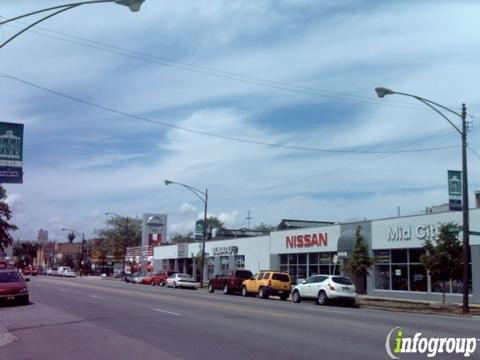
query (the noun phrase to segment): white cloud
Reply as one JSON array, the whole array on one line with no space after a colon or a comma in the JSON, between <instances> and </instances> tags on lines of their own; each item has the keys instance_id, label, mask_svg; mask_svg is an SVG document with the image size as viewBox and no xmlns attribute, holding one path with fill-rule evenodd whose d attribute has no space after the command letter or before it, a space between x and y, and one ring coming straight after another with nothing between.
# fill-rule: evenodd
<instances>
[{"instance_id":1,"label":"white cloud","mask_svg":"<svg viewBox=\"0 0 480 360\"><path fill-rule=\"evenodd\" d=\"M480 114L480 103L476 97L479 50L477 43L479 5L473 2L397 3L290 1L166 2L147 1L139 13L111 4L96 5L94 14L86 6L58 16L43 24L49 28L155 56L155 63L107 52L104 45L88 43L88 47L27 32L3 49L0 64L3 72L120 111L114 113L66 99L20 83L0 77L0 104L5 121L25 122L25 184L6 186L20 237L33 238L39 228L48 228L54 236L64 237L60 229L67 226L91 236L105 224L105 210L134 217L149 211L169 213L169 233L193 231L196 219L203 217L203 203L185 188L162 185L165 178L184 183L209 192L208 210L231 227L245 226L244 214L251 209L255 223L277 224L283 218L341 221L350 218L395 216L399 205L403 213L415 213L426 207L446 201L446 170L460 168L460 149L398 154L346 154L302 151L230 141L221 136L323 149L378 150L407 149L459 145L459 135L441 118L418 103L400 97L376 98L372 88L380 85L425 96L456 109L465 101L471 115ZM37 8L39 3L25 0L21 5L11 1L2 6L2 15L8 17ZM470 189L480 188L478 158L470 154ZM123 112L198 131L194 133L124 116ZM475 126L469 136L469 145L480 152ZM204 136L197 132L214 133L221 137ZM159 58L174 60L161 66ZM44 1L45 6L59 2Z\"/></svg>"}]
</instances>

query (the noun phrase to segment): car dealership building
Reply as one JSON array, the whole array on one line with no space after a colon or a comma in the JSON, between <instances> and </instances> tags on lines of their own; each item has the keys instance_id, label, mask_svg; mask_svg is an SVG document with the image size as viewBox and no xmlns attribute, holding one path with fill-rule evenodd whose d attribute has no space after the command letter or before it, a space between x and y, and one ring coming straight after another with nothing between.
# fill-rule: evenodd
<instances>
[{"instance_id":1,"label":"car dealership building","mask_svg":"<svg viewBox=\"0 0 480 360\"><path fill-rule=\"evenodd\" d=\"M207 279L222 271L234 268L244 268L254 272L264 269L271 269L289 272L295 279L306 278L315 274L329 274L340 273L343 265L349 260L356 242L355 232L359 227L360 233L368 244L374 263L368 277L360 282L360 288L364 287L367 295L394 298L425 300L441 300L442 294L441 283L427 274L420 261L424 240L435 238L438 234L440 224L452 222L462 224L462 212L443 212L433 214L400 217L339 224L318 224L312 227L272 231L269 235L207 241L205 246L206 260L204 278ZM174 270L198 275L199 256L201 252L201 242L154 247L154 264L156 270ZM470 302L480 304L480 236L470 236L471 256L470 270L471 274L471 289ZM447 284L447 301L462 302L462 282L452 281ZM470 227L472 231L480 231L480 209L470 209Z\"/></svg>"}]
</instances>

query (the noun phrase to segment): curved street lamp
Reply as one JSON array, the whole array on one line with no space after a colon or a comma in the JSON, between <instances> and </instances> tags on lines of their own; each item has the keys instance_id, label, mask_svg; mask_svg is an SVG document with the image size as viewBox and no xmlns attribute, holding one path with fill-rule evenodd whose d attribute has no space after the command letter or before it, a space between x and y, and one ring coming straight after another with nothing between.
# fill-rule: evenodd
<instances>
[{"instance_id":1,"label":"curved street lamp","mask_svg":"<svg viewBox=\"0 0 480 360\"><path fill-rule=\"evenodd\" d=\"M167 186L172 184L181 186L189 190L197 196L204 204L204 215L203 232L202 245L201 258L200 281L200 287L203 287L204 272L205 258L205 244L207 236L207 215L208 193L208 189L205 189L205 192L202 191L192 186L181 183L175 182L168 180L163 181Z\"/></svg>"},{"instance_id":2,"label":"curved street lamp","mask_svg":"<svg viewBox=\"0 0 480 360\"><path fill-rule=\"evenodd\" d=\"M80 272L80 276L82 276L82 272L84 264L85 256L85 252L86 246L85 248L86 242L84 232L81 233L75 230L67 228L62 228L62 231L69 231L79 236L81 236L82 240L81 255L81 261Z\"/></svg>"},{"instance_id":3,"label":"curved street lamp","mask_svg":"<svg viewBox=\"0 0 480 360\"><path fill-rule=\"evenodd\" d=\"M123 257L123 264L122 271L125 272L125 267L127 251L128 241L128 226L129 228L128 221L128 217L125 217L125 233L124 244L123 248L124 252ZM107 216L112 215L119 218L124 218L118 214L114 212L105 212L106 217Z\"/></svg>"},{"instance_id":4,"label":"curved street lamp","mask_svg":"<svg viewBox=\"0 0 480 360\"><path fill-rule=\"evenodd\" d=\"M36 25L48 19L61 13L75 8L84 5L89 4L104 3L111 2L122 5L128 6L132 12L136 12L140 10L141 4L146 0L91 0L65 4L47 8L35 11L11 18L0 22L0 26L6 24L10 22L34 15L45 12L54 11L54 12L38 20L27 26L0 44L0 49L6 45L20 35Z\"/></svg>"},{"instance_id":5,"label":"curved street lamp","mask_svg":"<svg viewBox=\"0 0 480 360\"><path fill-rule=\"evenodd\" d=\"M466 109L465 104L462 104L462 112L460 113L433 101L419 96L407 93L397 92L387 88L381 87L376 87L375 91L380 99L387 95L401 95L413 98L421 102L436 112L450 124L461 135L462 147L462 190L463 238L463 302L462 309L463 313L469 313L469 293L468 289L469 283L469 237L470 233L469 226L469 213L468 190L467 161L467 138ZM461 129L457 126L441 111L439 109L443 110L460 117L462 121L462 125Z\"/></svg>"}]
</instances>

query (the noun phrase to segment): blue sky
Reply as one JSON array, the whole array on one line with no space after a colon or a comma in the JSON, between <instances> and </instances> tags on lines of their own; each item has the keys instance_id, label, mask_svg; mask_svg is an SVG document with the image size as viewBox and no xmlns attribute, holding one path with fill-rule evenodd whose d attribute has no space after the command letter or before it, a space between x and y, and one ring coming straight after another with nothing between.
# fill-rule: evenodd
<instances>
[{"instance_id":1,"label":"blue sky","mask_svg":"<svg viewBox=\"0 0 480 360\"><path fill-rule=\"evenodd\" d=\"M469 173L471 204L474 190L480 190L478 125L480 116L480 101L478 97L480 46L478 41L480 4L473 1L279 1L170 1L146 0L138 14L116 4L87 5L56 16L27 32L0 50L0 103L3 121L25 123L24 184L5 185L18 229L15 238L34 239L39 228L47 229L52 239L65 240L64 226L91 235L104 226L106 210L133 217L149 212L168 213L170 234L191 232L203 209L202 203L184 188L163 185L164 178L209 190L209 214L219 217L229 228L246 227L247 210L251 212L251 224L277 224L284 218L337 221L395 216L399 206L402 214L419 214L425 207L448 202L446 183L447 169L460 169L460 137L445 120L416 101L399 95L378 99L373 90L377 85L422 96L457 110L465 101L472 124L469 144ZM5 18L64 3L63 1L4 1L0 5L0 15ZM21 24L1 28L0 38L7 39ZM388 151L435 150L394 153Z\"/></svg>"}]
</instances>

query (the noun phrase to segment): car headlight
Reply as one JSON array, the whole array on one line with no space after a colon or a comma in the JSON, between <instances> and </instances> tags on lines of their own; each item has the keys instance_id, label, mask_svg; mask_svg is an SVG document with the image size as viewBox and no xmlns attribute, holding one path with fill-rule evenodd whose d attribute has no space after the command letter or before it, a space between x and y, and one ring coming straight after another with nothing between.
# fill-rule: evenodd
<instances>
[{"instance_id":1,"label":"car headlight","mask_svg":"<svg viewBox=\"0 0 480 360\"><path fill-rule=\"evenodd\" d=\"M20 288L19 293L27 293L28 291L28 289L26 287L21 289Z\"/></svg>"}]
</instances>

